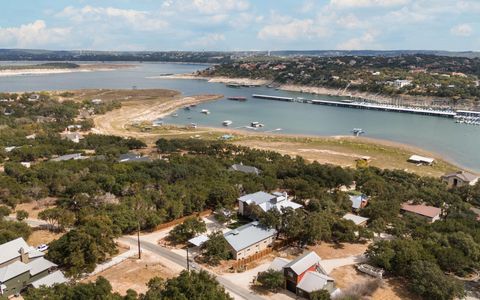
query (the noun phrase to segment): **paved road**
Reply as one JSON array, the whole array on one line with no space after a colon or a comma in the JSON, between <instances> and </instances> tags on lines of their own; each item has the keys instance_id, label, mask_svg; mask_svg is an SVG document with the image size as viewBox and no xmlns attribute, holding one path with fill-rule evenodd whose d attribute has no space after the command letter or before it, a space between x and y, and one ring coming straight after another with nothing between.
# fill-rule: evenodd
<instances>
[{"instance_id":1,"label":"paved road","mask_svg":"<svg viewBox=\"0 0 480 300\"><path fill-rule=\"evenodd\" d=\"M22 221L34 228L39 227L47 227L50 225L47 222L39 219L35 219L29 218ZM5 219L8 220L12 221L16 221L16 217L10 216L5 216Z\"/></svg>"},{"instance_id":2,"label":"paved road","mask_svg":"<svg viewBox=\"0 0 480 300\"><path fill-rule=\"evenodd\" d=\"M165 258L179 265L186 270L187 265L186 263L186 259L182 256L167 249L150 242L142 241L141 246L142 248ZM250 291L246 289L235 284L229 280L218 276L212 272L206 269L202 268L204 270L216 277L217 281L222 285L228 290L241 297L248 300L263 300L265 299L254 294ZM130 244L137 244L137 239L132 237L125 236L119 239Z\"/></svg>"}]
</instances>

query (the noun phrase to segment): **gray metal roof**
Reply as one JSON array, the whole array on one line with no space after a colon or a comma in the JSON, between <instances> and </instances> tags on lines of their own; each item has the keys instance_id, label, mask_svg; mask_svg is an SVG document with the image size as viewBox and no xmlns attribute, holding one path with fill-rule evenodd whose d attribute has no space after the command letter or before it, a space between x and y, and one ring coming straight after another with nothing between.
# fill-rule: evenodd
<instances>
[{"instance_id":1,"label":"gray metal roof","mask_svg":"<svg viewBox=\"0 0 480 300\"><path fill-rule=\"evenodd\" d=\"M352 201L352 208L357 209L361 208L362 201L367 198L366 197L365 195L351 195L349 196L351 203Z\"/></svg>"},{"instance_id":2,"label":"gray metal roof","mask_svg":"<svg viewBox=\"0 0 480 300\"><path fill-rule=\"evenodd\" d=\"M261 172L258 168L241 164L233 164L230 169L232 170L241 172L249 174L257 174L257 175Z\"/></svg>"},{"instance_id":3,"label":"gray metal roof","mask_svg":"<svg viewBox=\"0 0 480 300\"><path fill-rule=\"evenodd\" d=\"M357 225L359 225L369 220L369 218L367 218L359 216L349 213L348 213L343 216L343 219L347 220L351 220L352 221Z\"/></svg>"},{"instance_id":4,"label":"gray metal roof","mask_svg":"<svg viewBox=\"0 0 480 300\"><path fill-rule=\"evenodd\" d=\"M0 282L3 283L24 273L29 271L29 269L27 265L19 261L17 261L13 263L8 265L7 266L0 269Z\"/></svg>"},{"instance_id":5,"label":"gray metal roof","mask_svg":"<svg viewBox=\"0 0 480 300\"><path fill-rule=\"evenodd\" d=\"M292 269L297 275L301 274L314 265L318 264L321 260L321 259L315 252L311 251L297 258L286 265L283 267Z\"/></svg>"},{"instance_id":6,"label":"gray metal roof","mask_svg":"<svg viewBox=\"0 0 480 300\"><path fill-rule=\"evenodd\" d=\"M239 251L275 235L278 232L274 229L270 229L263 227L256 222L252 222L247 224L230 231L224 234L225 238L235 251Z\"/></svg>"},{"instance_id":7,"label":"gray metal roof","mask_svg":"<svg viewBox=\"0 0 480 300\"><path fill-rule=\"evenodd\" d=\"M200 246L205 242L209 240L209 237L206 235L202 235L195 237L187 241L190 243L198 247L199 246Z\"/></svg>"},{"instance_id":8,"label":"gray metal roof","mask_svg":"<svg viewBox=\"0 0 480 300\"><path fill-rule=\"evenodd\" d=\"M40 287L41 286L51 287L55 284L59 284L67 282L67 280L63 273L60 271L56 271L36 281L32 282L32 286L36 288Z\"/></svg>"},{"instance_id":9,"label":"gray metal roof","mask_svg":"<svg viewBox=\"0 0 480 300\"><path fill-rule=\"evenodd\" d=\"M30 270L30 274L33 276L44 271L57 266L56 264L47 260L42 257L37 259L36 259L28 263L27 266Z\"/></svg>"},{"instance_id":10,"label":"gray metal roof","mask_svg":"<svg viewBox=\"0 0 480 300\"><path fill-rule=\"evenodd\" d=\"M479 178L477 175L464 171L458 171L458 172L447 174L443 176L444 178L457 177L466 182L472 182L478 179Z\"/></svg>"},{"instance_id":11,"label":"gray metal roof","mask_svg":"<svg viewBox=\"0 0 480 300\"><path fill-rule=\"evenodd\" d=\"M237 199L240 201L249 204L253 203L259 205L268 201L275 198L275 196L265 192L261 191L254 193L245 195Z\"/></svg>"},{"instance_id":12,"label":"gray metal roof","mask_svg":"<svg viewBox=\"0 0 480 300\"><path fill-rule=\"evenodd\" d=\"M309 293L312 292L324 289L326 285L329 281L334 281L334 279L328 276L315 271L308 271L303 277L299 284L298 283L297 288Z\"/></svg>"},{"instance_id":13,"label":"gray metal roof","mask_svg":"<svg viewBox=\"0 0 480 300\"><path fill-rule=\"evenodd\" d=\"M277 257L272 261L272 262L268 268L269 269L276 271L282 271L283 269L291 260L285 258Z\"/></svg>"},{"instance_id":14,"label":"gray metal roof","mask_svg":"<svg viewBox=\"0 0 480 300\"><path fill-rule=\"evenodd\" d=\"M2 264L16 258L20 256L19 250L22 248L26 251L24 252L29 252L29 250L33 250L25 241L23 238L18 238L16 239L8 242L1 245L0 246L0 264Z\"/></svg>"},{"instance_id":15,"label":"gray metal roof","mask_svg":"<svg viewBox=\"0 0 480 300\"><path fill-rule=\"evenodd\" d=\"M80 159L82 157L82 153L75 153L73 154L69 154L57 157L58 158L51 159L51 161L65 161L75 159Z\"/></svg>"}]
</instances>

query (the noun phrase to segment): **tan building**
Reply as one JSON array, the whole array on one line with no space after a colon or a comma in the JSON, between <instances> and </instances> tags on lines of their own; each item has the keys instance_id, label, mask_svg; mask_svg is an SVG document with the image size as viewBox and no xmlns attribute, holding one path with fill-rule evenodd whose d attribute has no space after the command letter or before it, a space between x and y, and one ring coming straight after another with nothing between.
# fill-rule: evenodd
<instances>
[{"instance_id":1,"label":"tan building","mask_svg":"<svg viewBox=\"0 0 480 300\"><path fill-rule=\"evenodd\" d=\"M239 227L224 234L224 236L230 246L233 255L236 260L243 259L260 252L272 246L276 236L277 232L275 229L269 229L262 226L257 222L252 222L243 226Z\"/></svg>"},{"instance_id":2,"label":"tan building","mask_svg":"<svg viewBox=\"0 0 480 300\"><path fill-rule=\"evenodd\" d=\"M469 185L472 186L476 184L478 182L479 178L478 176L468 172L464 171L458 171L458 172L447 174L443 176L442 175L442 180L447 183L449 188L456 187L460 187Z\"/></svg>"},{"instance_id":3,"label":"tan building","mask_svg":"<svg viewBox=\"0 0 480 300\"><path fill-rule=\"evenodd\" d=\"M401 210L406 213L412 214L423 218L427 220L428 222L432 223L438 220L440 220L442 214L442 210L439 208L431 206L423 205L416 205L405 203L403 204L402 205Z\"/></svg>"}]
</instances>

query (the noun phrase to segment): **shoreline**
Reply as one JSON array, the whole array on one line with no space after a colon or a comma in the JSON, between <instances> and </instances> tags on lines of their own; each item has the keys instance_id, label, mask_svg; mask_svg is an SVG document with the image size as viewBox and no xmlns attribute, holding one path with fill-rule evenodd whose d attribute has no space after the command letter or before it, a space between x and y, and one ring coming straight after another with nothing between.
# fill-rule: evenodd
<instances>
[{"instance_id":1,"label":"shoreline","mask_svg":"<svg viewBox=\"0 0 480 300\"><path fill-rule=\"evenodd\" d=\"M32 68L20 69L14 69L16 68L8 69L4 69L0 70L0 77L28 76L43 75L61 74L70 73L91 72L100 71L114 71L119 69L136 67L136 65L131 65L123 64L125 65L115 64L82 64L77 68L36 68L33 65Z\"/></svg>"}]
</instances>

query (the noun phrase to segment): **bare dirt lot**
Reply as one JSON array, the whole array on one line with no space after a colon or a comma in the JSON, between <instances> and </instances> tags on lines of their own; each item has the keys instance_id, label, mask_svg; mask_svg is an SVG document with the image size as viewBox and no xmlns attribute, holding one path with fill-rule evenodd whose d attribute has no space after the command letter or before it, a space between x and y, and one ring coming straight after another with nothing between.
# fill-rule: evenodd
<instances>
[{"instance_id":1,"label":"bare dirt lot","mask_svg":"<svg viewBox=\"0 0 480 300\"><path fill-rule=\"evenodd\" d=\"M406 290L407 284L395 279L388 279L383 281L381 287L376 290L368 299L377 300L404 300L406 299L417 300L419 299ZM346 291L355 284L363 284L369 281L376 280L372 277L361 273L356 270L354 266L345 266L336 269L328 275L335 279L336 286L344 291Z\"/></svg>"},{"instance_id":2,"label":"bare dirt lot","mask_svg":"<svg viewBox=\"0 0 480 300\"><path fill-rule=\"evenodd\" d=\"M58 233L47 230L34 230L30 236L27 241L29 245L36 246L42 244L47 244L61 237L64 233Z\"/></svg>"},{"instance_id":3,"label":"bare dirt lot","mask_svg":"<svg viewBox=\"0 0 480 300\"><path fill-rule=\"evenodd\" d=\"M355 255L359 255L363 254L366 250L369 244L351 244L347 243L339 244L323 243L315 246L309 246L307 250L314 251L323 259L329 259L342 258Z\"/></svg>"},{"instance_id":4,"label":"bare dirt lot","mask_svg":"<svg viewBox=\"0 0 480 300\"><path fill-rule=\"evenodd\" d=\"M148 254L144 252L142 260L138 260L134 258L131 258L115 266L85 280L86 282L95 280L100 276L102 276L109 280L112 286L114 291L124 295L128 289L133 289L140 293L145 293L147 289L146 285L150 279L157 276L166 279L178 275L178 271L166 266L160 262L155 260Z\"/></svg>"}]
</instances>

